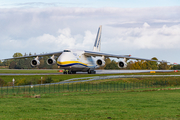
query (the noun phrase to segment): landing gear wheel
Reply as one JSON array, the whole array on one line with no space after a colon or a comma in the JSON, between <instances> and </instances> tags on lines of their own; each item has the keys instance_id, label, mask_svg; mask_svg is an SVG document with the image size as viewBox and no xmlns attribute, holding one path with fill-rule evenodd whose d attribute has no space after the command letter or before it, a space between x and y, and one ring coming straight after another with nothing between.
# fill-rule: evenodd
<instances>
[{"instance_id":1,"label":"landing gear wheel","mask_svg":"<svg viewBox=\"0 0 180 120\"><path fill-rule=\"evenodd\" d=\"M92 70L90 70L89 69L88 74L96 74L96 71Z\"/></svg>"},{"instance_id":2,"label":"landing gear wheel","mask_svg":"<svg viewBox=\"0 0 180 120\"><path fill-rule=\"evenodd\" d=\"M72 72L70 71L68 71L68 74L72 74Z\"/></svg>"},{"instance_id":3,"label":"landing gear wheel","mask_svg":"<svg viewBox=\"0 0 180 120\"><path fill-rule=\"evenodd\" d=\"M68 73L65 69L63 72L63 74L67 74Z\"/></svg>"},{"instance_id":4,"label":"landing gear wheel","mask_svg":"<svg viewBox=\"0 0 180 120\"><path fill-rule=\"evenodd\" d=\"M72 71L72 74L76 74L76 71Z\"/></svg>"},{"instance_id":5,"label":"landing gear wheel","mask_svg":"<svg viewBox=\"0 0 180 120\"><path fill-rule=\"evenodd\" d=\"M65 72L64 70L63 74L67 74L66 70Z\"/></svg>"}]
</instances>

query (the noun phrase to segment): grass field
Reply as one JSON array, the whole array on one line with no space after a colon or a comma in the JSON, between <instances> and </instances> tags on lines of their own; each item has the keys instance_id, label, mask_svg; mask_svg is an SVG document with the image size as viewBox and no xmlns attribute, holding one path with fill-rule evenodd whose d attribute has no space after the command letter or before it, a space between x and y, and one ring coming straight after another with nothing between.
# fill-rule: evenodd
<instances>
[{"instance_id":1,"label":"grass field","mask_svg":"<svg viewBox=\"0 0 180 120\"><path fill-rule=\"evenodd\" d=\"M115 119L145 119L143 120L150 119L156 120L162 119L160 120L173 119L180 119L180 90L164 90L160 91L139 92L141 91L133 92L74 92L63 93L49 94L41 94L41 98L34 98L27 95L17 96L9 98L0 98L0 105L1 106L0 113L0 119L7 120L12 119L16 119L20 120L29 119L63 119L61 120L67 119L71 120L88 119L94 120Z\"/></svg>"},{"instance_id":2,"label":"grass field","mask_svg":"<svg viewBox=\"0 0 180 120\"><path fill-rule=\"evenodd\" d=\"M146 89L154 89L154 88L158 89L170 87L179 87L180 85L180 77L155 77L148 77L144 78L140 77L141 78L119 78L107 79L99 80L84 82L67 83L49 84L42 84L35 85L31 84L27 85L19 85L14 87L12 86L1 86L0 89L0 95L4 96L5 95L10 95L29 94L35 94L50 93L65 92L69 92L88 91L122 91L127 90Z\"/></svg>"},{"instance_id":3,"label":"grass field","mask_svg":"<svg viewBox=\"0 0 180 120\"><path fill-rule=\"evenodd\" d=\"M155 80L155 86L159 87L159 84L166 88L167 87L179 87L179 77L168 77L166 78L135 78L115 79L101 80L90 82L86 82L89 84L78 84L78 89L76 92L76 85L69 84L61 85L62 86L54 85L50 86L34 87L30 94L17 94L6 94L7 90L6 88L1 89L1 91L5 89L5 94L0 95L0 107L1 105L0 114L0 119L5 120L13 119L22 120L54 119L62 120L66 119L71 120L75 120L88 119L92 120L117 119L131 119L136 120L140 119L144 120L149 119L155 120L180 119L180 89L172 90L163 90L157 91L157 89L161 89L162 87L158 88L153 88L155 87L148 84ZM58 75L42 76L45 77L52 77L55 83L66 79L81 77L98 76L105 76L101 75L75 74L77 75ZM35 75L37 76L0 76L0 78L6 80L7 82L11 82L13 77L17 80L26 79L30 80L35 78L40 79L41 76ZM144 74L149 75L155 75L159 74L163 75L170 74L180 74L180 72L176 73L158 73L154 74L146 73L139 73L134 75L140 75ZM142 86L134 90L132 82L135 82L134 86L135 85ZM35 94L33 93L39 94L42 98L34 98ZM29 85L26 90L27 93L31 89ZM13 92L12 88L7 91L9 92ZM125 84L126 89L122 88ZM25 90L25 87L19 89ZM156 89L156 91L152 91L152 89ZM82 90L80 86L84 87ZM41 73L44 70L40 70ZM32 73L29 70L28 73ZM92 88L93 84L95 86ZM59 87L61 89L56 89Z\"/></svg>"},{"instance_id":4,"label":"grass field","mask_svg":"<svg viewBox=\"0 0 180 120\"><path fill-rule=\"evenodd\" d=\"M69 79L74 78L86 77L99 76L117 75L180 75L180 72L171 72L169 73L129 73L113 74L73 74L69 75L71 74L66 75L62 74L52 75L30 75L32 76L24 75L18 75L0 76L0 78L6 81L7 82L12 82L13 77L16 81L18 81L24 79L26 79L28 81L35 80L33 79L40 80L42 76L44 78L51 77L53 80L53 82L58 82ZM57 71L59 70L54 70L50 69L46 70L18 70L4 69L6 70L0 69L0 73L11 73L16 74L21 73L21 74L23 73L27 74L27 73L31 74L32 73L58 73Z\"/></svg>"},{"instance_id":5,"label":"grass field","mask_svg":"<svg viewBox=\"0 0 180 120\"><path fill-rule=\"evenodd\" d=\"M25 73L23 74L28 73L58 73L59 70L57 69L0 69L0 73L18 73L16 74Z\"/></svg>"}]
</instances>

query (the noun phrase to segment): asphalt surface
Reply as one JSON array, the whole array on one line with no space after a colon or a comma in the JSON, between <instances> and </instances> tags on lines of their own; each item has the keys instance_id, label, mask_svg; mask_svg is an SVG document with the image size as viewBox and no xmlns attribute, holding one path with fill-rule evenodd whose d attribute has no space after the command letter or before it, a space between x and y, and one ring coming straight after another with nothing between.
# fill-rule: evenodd
<instances>
[{"instance_id":1,"label":"asphalt surface","mask_svg":"<svg viewBox=\"0 0 180 120\"><path fill-rule=\"evenodd\" d=\"M121 73L149 73L150 71L163 72L174 72L174 70L96 70L96 74L108 74Z\"/></svg>"}]
</instances>

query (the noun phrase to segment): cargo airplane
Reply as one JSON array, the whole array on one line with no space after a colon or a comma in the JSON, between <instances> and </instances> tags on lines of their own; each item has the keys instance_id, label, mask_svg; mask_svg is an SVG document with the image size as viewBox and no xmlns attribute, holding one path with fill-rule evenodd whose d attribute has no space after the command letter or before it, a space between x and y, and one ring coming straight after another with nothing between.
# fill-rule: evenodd
<instances>
[{"instance_id":1,"label":"cargo airplane","mask_svg":"<svg viewBox=\"0 0 180 120\"><path fill-rule=\"evenodd\" d=\"M89 74L96 74L96 73L95 69L105 65L105 59L110 57L115 58L122 58L124 59L118 62L118 66L119 68L123 68L127 67L126 57L128 59L144 60L149 61L164 62L166 61L160 61L148 59L139 58L135 57L131 57L130 55L117 55L104 53L100 52L101 46L101 38L102 26L100 26L98 30L97 34L93 48L93 51L89 51L81 50L83 51L78 50L74 50L66 49L62 51L44 54L35 55L19 57L15 58L3 59L6 60L12 59L31 58L35 57L34 58L31 62L30 64L33 66L37 66L41 64L40 63L39 58L45 56L51 56L48 60L47 58L47 63L48 65L52 65L56 64L61 67L60 68L64 69L64 74L76 74L76 72L86 72Z\"/></svg>"}]
</instances>

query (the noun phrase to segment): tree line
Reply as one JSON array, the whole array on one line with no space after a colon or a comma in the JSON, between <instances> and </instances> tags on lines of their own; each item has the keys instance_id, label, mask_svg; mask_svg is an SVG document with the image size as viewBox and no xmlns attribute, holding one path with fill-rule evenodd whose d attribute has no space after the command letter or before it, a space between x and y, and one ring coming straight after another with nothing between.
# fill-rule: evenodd
<instances>
[{"instance_id":1,"label":"tree line","mask_svg":"<svg viewBox=\"0 0 180 120\"><path fill-rule=\"evenodd\" d=\"M14 59L8 60L0 61L0 66L8 66L9 69L56 69L58 68L56 64L54 65L48 65L46 62L46 60L50 57L46 56L43 56L45 57L38 57L40 58L39 62L40 60L40 64L41 65L37 66L34 67L30 65L32 64L30 64L32 60L32 58ZM13 58L18 57L22 57L23 55L20 53L14 53ZM25 55L24 56L28 56L27 54ZM31 55L30 53L29 56Z\"/></svg>"},{"instance_id":2,"label":"tree line","mask_svg":"<svg viewBox=\"0 0 180 120\"><path fill-rule=\"evenodd\" d=\"M119 68L118 66L118 62L114 61L116 60L110 60L108 57L105 61L106 63L104 67L101 67L101 69L118 69L133 70L168 70L173 69L175 68L171 65L166 64L168 63L158 63L154 61L150 61L138 60L131 61L133 60L131 60L127 62L127 67L125 68ZM153 60L158 60L158 59L154 57L154 58L151 59ZM180 67L179 68L180 70Z\"/></svg>"},{"instance_id":3,"label":"tree line","mask_svg":"<svg viewBox=\"0 0 180 120\"><path fill-rule=\"evenodd\" d=\"M106 59L105 60L105 66L100 67L99 69L119 69L136 70L169 70L171 69L176 70L180 69L180 65L169 65L166 63L158 63L153 61L135 60L134 61L130 60L130 62L127 58L127 67L125 68L119 68L117 64L119 63L114 60L112 60L108 58ZM14 59L10 60L0 61L0 66L8 66L9 69L58 69L58 67L55 63L55 65L47 65L46 60L50 57L46 56L43 56L45 57L40 57L40 65L35 67L32 67L30 63L31 63L32 58L18 59ZM23 55L20 53L14 53L13 57L22 57ZM158 60L155 56L152 60ZM28 56L27 54L24 56ZM30 53L29 55L31 55Z\"/></svg>"}]
</instances>

